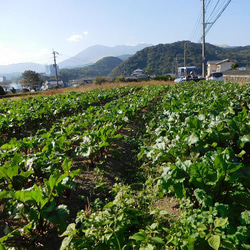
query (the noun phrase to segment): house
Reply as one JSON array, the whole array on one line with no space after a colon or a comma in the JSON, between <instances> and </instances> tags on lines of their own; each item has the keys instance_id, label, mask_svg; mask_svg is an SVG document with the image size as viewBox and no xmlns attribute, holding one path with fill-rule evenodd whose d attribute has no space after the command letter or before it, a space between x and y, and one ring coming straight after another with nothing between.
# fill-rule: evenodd
<instances>
[{"instance_id":1,"label":"house","mask_svg":"<svg viewBox=\"0 0 250 250\"><path fill-rule=\"evenodd\" d=\"M234 69L229 70L223 73L224 80L234 82L241 82L241 83L245 82L250 83L250 68L246 66L247 67L242 67Z\"/></svg>"},{"instance_id":2,"label":"house","mask_svg":"<svg viewBox=\"0 0 250 250\"><path fill-rule=\"evenodd\" d=\"M137 69L135 70L134 70L130 76L125 77L125 81L137 81L139 79L146 79L151 77L143 70L141 69Z\"/></svg>"},{"instance_id":3,"label":"house","mask_svg":"<svg viewBox=\"0 0 250 250\"><path fill-rule=\"evenodd\" d=\"M57 85L57 81L53 80L54 81L46 81L43 85L42 90L53 89L58 87L60 88L66 87L65 86L62 80L59 80L58 82L58 86Z\"/></svg>"},{"instance_id":4,"label":"house","mask_svg":"<svg viewBox=\"0 0 250 250\"><path fill-rule=\"evenodd\" d=\"M5 76L1 76L0 78L0 82L5 82L6 81L6 77Z\"/></svg>"},{"instance_id":5,"label":"house","mask_svg":"<svg viewBox=\"0 0 250 250\"><path fill-rule=\"evenodd\" d=\"M137 78L135 79L139 79L148 78L149 77L145 71L141 69L137 69L133 71L131 75L131 76Z\"/></svg>"},{"instance_id":6,"label":"house","mask_svg":"<svg viewBox=\"0 0 250 250\"><path fill-rule=\"evenodd\" d=\"M55 64L49 64L51 65L46 65L45 68L45 75L51 77L56 77L56 76L57 71L59 75L59 67L57 64L55 68Z\"/></svg>"},{"instance_id":7,"label":"house","mask_svg":"<svg viewBox=\"0 0 250 250\"><path fill-rule=\"evenodd\" d=\"M228 59L223 60L219 61L220 60L214 61L208 61L207 64L207 76L210 76L211 73L216 72L223 72L231 69L232 68L232 64L236 63L236 61Z\"/></svg>"}]
</instances>

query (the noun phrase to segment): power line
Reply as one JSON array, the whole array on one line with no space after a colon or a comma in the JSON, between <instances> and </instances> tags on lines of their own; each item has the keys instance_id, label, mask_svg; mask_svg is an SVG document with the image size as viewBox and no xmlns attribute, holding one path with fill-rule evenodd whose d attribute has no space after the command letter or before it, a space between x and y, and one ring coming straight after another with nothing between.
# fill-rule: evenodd
<instances>
[{"instance_id":1,"label":"power line","mask_svg":"<svg viewBox=\"0 0 250 250\"><path fill-rule=\"evenodd\" d=\"M214 20L215 21L212 21L210 25L208 25L210 26L206 28L206 35L212 27L220 17L224 11L225 11L229 4L230 4L231 0L228 0L217 15Z\"/></svg>"},{"instance_id":2,"label":"power line","mask_svg":"<svg viewBox=\"0 0 250 250\"><path fill-rule=\"evenodd\" d=\"M206 9L206 15L209 16L205 21L206 24L205 31L206 36L210 30L226 9L230 3L232 1L230 0L226 0L224 1L218 0L215 5L211 12L209 13ZM211 2L211 0L207 3L210 4ZM201 39L199 40L202 40L202 36ZM206 5L207 7L209 6L207 5Z\"/></svg>"},{"instance_id":3,"label":"power line","mask_svg":"<svg viewBox=\"0 0 250 250\"><path fill-rule=\"evenodd\" d=\"M201 25L202 21L202 12L200 12L196 22L195 27L192 33L190 41L191 39L192 41L194 37L195 38L198 34L200 34Z\"/></svg>"},{"instance_id":4,"label":"power line","mask_svg":"<svg viewBox=\"0 0 250 250\"><path fill-rule=\"evenodd\" d=\"M232 1L230 0L206 0L205 3L206 18L205 23L205 30L206 36L212 27L217 21L226 9L230 3ZM202 37L200 35L202 32L202 8L201 8L194 27L193 31L191 35L191 39L189 40L195 40L195 37L199 37L198 42L200 42L202 41Z\"/></svg>"},{"instance_id":5,"label":"power line","mask_svg":"<svg viewBox=\"0 0 250 250\"><path fill-rule=\"evenodd\" d=\"M217 2L214 7L210 14L210 16L208 17L208 21L210 19L217 7L220 1L221 0L217 0Z\"/></svg>"}]
</instances>

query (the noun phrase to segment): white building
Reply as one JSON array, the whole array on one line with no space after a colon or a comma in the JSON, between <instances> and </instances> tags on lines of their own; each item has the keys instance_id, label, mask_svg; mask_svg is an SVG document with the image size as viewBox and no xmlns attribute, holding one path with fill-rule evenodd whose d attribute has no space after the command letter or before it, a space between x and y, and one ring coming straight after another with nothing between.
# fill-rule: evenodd
<instances>
[{"instance_id":1,"label":"white building","mask_svg":"<svg viewBox=\"0 0 250 250\"><path fill-rule=\"evenodd\" d=\"M56 77L56 70L55 70L57 67L57 73L59 76L59 67L57 64L55 69L55 64L49 64L51 65L46 65L45 68L45 74L50 77Z\"/></svg>"},{"instance_id":2,"label":"white building","mask_svg":"<svg viewBox=\"0 0 250 250\"><path fill-rule=\"evenodd\" d=\"M217 72L223 72L231 69L232 68L232 64L236 63L236 61L228 59L223 60L219 61L220 60L214 61L208 61L207 64L207 76L209 76L212 74L210 73Z\"/></svg>"},{"instance_id":3,"label":"white building","mask_svg":"<svg viewBox=\"0 0 250 250\"><path fill-rule=\"evenodd\" d=\"M61 88L65 87L63 81L61 80L58 81L58 87L57 85L57 81L53 81L55 80L51 81L46 81L43 85L42 89L44 90L58 88L56 87Z\"/></svg>"},{"instance_id":4,"label":"white building","mask_svg":"<svg viewBox=\"0 0 250 250\"><path fill-rule=\"evenodd\" d=\"M146 72L144 70L140 69L137 69L133 71L131 75L132 77L136 77L137 79L142 78L148 78L148 76Z\"/></svg>"},{"instance_id":5,"label":"white building","mask_svg":"<svg viewBox=\"0 0 250 250\"><path fill-rule=\"evenodd\" d=\"M6 81L6 77L4 76L0 76L0 82L2 82Z\"/></svg>"}]
</instances>

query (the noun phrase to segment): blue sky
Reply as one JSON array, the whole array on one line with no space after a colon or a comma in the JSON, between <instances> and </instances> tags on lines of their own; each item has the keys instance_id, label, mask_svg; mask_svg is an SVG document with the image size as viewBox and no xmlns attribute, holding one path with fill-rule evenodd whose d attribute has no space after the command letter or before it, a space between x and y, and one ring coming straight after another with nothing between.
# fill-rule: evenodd
<instances>
[{"instance_id":1,"label":"blue sky","mask_svg":"<svg viewBox=\"0 0 250 250\"><path fill-rule=\"evenodd\" d=\"M52 53L53 49L59 53L57 60L62 61L93 45L101 44L111 47L117 45L136 45L140 43L146 43L155 45L187 40L194 42L200 42L201 32L201 20L202 0L109 0L105 1L101 0L9 0L1 2L0 47L0 65L23 62L32 62L46 64L52 63L53 58ZM250 26L250 0L233 0L206 36L206 42L218 45L225 44L232 46L243 46L250 45L250 36L248 31ZM206 2L215 3L219 0L206 0ZM225 3L228 0L220 0Z\"/></svg>"}]
</instances>

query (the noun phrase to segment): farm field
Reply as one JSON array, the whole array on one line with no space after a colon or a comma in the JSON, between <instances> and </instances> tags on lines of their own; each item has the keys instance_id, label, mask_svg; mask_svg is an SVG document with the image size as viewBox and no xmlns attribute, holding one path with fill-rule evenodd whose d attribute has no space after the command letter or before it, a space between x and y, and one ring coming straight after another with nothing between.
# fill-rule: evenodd
<instances>
[{"instance_id":1,"label":"farm field","mask_svg":"<svg viewBox=\"0 0 250 250\"><path fill-rule=\"evenodd\" d=\"M226 82L201 81L197 83L189 82L174 85L166 84L116 86L112 88L100 88L81 92L76 89L68 92L50 95L41 95L18 100L1 100L0 107L0 249L246 249L250 247L250 86Z\"/></svg>"}]
</instances>

